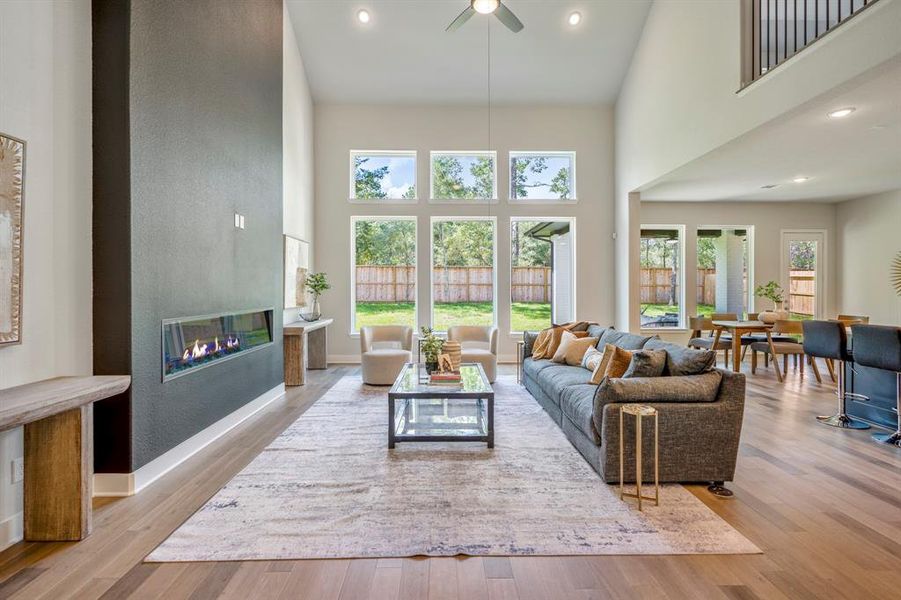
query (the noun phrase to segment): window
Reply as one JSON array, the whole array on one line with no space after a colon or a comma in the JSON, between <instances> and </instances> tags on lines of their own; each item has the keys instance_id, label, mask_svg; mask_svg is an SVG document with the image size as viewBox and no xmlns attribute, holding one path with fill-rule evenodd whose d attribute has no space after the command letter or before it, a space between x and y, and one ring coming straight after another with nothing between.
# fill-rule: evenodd
<instances>
[{"instance_id":1,"label":"window","mask_svg":"<svg viewBox=\"0 0 901 600\"><path fill-rule=\"evenodd\" d=\"M431 152L431 199L441 201L491 201L497 199L496 178L496 152Z\"/></svg>"},{"instance_id":2,"label":"window","mask_svg":"<svg viewBox=\"0 0 901 600\"><path fill-rule=\"evenodd\" d=\"M359 327L373 325L403 325L416 326L416 217L351 217L352 250L352 303L351 333L359 332Z\"/></svg>"},{"instance_id":3,"label":"window","mask_svg":"<svg viewBox=\"0 0 901 600\"><path fill-rule=\"evenodd\" d=\"M351 151L351 166L350 199L358 201L415 201L417 197L416 178L416 151Z\"/></svg>"},{"instance_id":4,"label":"window","mask_svg":"<svg viewBox=\"0 0 901 600\"><path fill-rule=\"evenodd\" d=\"M445 331L451 325L492 325L496 322L495 299L495 219L488 217L432 217L431 277L432 327L438 331Z\"/></svg>"},{"instance_id":5,"label":"window","mask_svg":"<svg viewBox=\"0 0 901 600\"><path fill-rule=\"evenodd\" d=\"M761 298L761 309L783 309L788 310L792 319L805 320L819 318L823 313L824 283L823 277L824 265L825 232L812 230L806 231L789 231L783 230L781 234L782 240L782 281L784 305L773 307L770 301Z\"/></svg>"},{"instance_id":6,"label":"window","mask_svg":"<svg viewBox=\"0 0 901 600\"><path fill-rule=\"evenodd\" d=\"M552 322L561 323L574 320L575 234L575 219L544 219L525 217L513 217L511 223L511 331L516 332L540 330L550 326Z\"/></svg>"},{"instance_id":7,"label":"window","mask_svg":"<svg viewBox=\"0 0 901 600\"><path fill-rule=\"evenodd\" d=\"M708 316L715 312L734 313L740 317L748 311L749 303L749 294L752 288L749 278L750 247L752 236L752 227L705 227L697 229L697 250L696 299L698 316Z\"/></svg>"},{"instance_id":8,"label":"window","mask_svg":"<svg viewBox=\"0 0 901 600\"><path fill-rule=\"evenodd\" d=\"M684 226L642 225L640 241L640 319L642 328L682 328L684 323L683 280L682 265L684 261L682 243L684 231Z\"/></svg>"},{"instance_id":9,"label":"window","mask_svg":"<svg viewBox=\"0 0 901 600\"><path fill-rule=\"evenodd\" d=\"M510 200L525 201L531 200L546 201L574 200L576 196L575 177L575 152L510 152Z\"/></svg>"}]
</instances>

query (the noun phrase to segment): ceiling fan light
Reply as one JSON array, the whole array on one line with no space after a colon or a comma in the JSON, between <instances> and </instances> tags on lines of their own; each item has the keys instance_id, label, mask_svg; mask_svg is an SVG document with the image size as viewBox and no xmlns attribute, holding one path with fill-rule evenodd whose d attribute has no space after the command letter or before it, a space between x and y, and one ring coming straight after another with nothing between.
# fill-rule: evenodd
<instances>
[{"instance_id":1,"label":"ceiling fan light","mask_svg":"<svg viewBox=\"0 0 901 600\"><path fill-rule=\"evenodd\" d=\"M501 1L498 0L472 0L472 8L477 12L481 14L490 14L494 12L498 7Z\"/></svg>"}]
</instances>

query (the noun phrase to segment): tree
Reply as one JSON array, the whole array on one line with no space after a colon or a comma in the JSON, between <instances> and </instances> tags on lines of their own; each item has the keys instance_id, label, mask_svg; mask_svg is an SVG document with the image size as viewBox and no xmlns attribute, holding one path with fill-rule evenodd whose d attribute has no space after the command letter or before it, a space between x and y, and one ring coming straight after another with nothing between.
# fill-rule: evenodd
<instances>
[{"instance_id":1,"label":"tree","mask_svg":"<svg viewBox=\"0 0 901 600\"><path fill-rule=\"evenodd\" d=\"M388 194L383 190L382 181L388 173L389 168L387 165L376 169L367 169L363 166L371 159L360 157L354 157L355 197L359 199L374 199L385 198Z\"/></svg>"},{"instance_id":2,"label":"tree","mask_svg":"<svg viewBox=\"0 0 901 600\"><path fill-rule=\"evenodd\" d=\"M810 241L793 241L790 245L790 260L791 268L795 270L814 270L816 262L816 242Z\"/></svg>"},{"instance_id":3,"label":"tree","mask_svg":"<svg viewBox=\"0 0 901 600\"><path fill-rule=\"evenodd\" d=\"M716 267L716 254L715 239L708 237L699 237L697 242L698 246L697 251L697 264L698 268L710 269Z\"/></svg>"},{"instance_id":4,"label":"tree","mask_svg":"<svg viewBox=\"0 0 901 600\"><path fill-rule=\"evenodd\" d=\"M379 265L408 266L415 265L415 223L407 220L377 220L365 221L361 220L355 223L355 253L357 265Z\"/></svg>"},{"instance_id":5,"label":"tree","mask_svg":"<svg viewBox=\"0 0 901 600\"><path fill-rule=\"evenodd\" d=\"M517 267L540 266L550 266L551 243L533 238L525 234L539 222L534 221L515 221L513 225L512 238L512 266Z\"/></svg>"},{"instance_id":6,"label":"tree","mask_svg":"<svg viewBox=\"0 0 901 600\"><path fill-rule=\"evenodd\" d=\"M473 179L473 185L466 185L465 181L463 164L456 155L437 156L433 164L433 190L435 198L452 199L478 199L494 197L494 160L489 157L476 157L469 167L469 174Z\"/></svg>"},{"instance_id":7,"label":"tree","mask_svg":"<svg viewBox=\"0 0 901 600\"><path fill-rule=\"evenodd\" d=\"M548 169L546 157L516 157L511 162L511 191L514 198L528 198L530 188L548 187L550 193L555 195L560 199L568 199L571 193L570 173L568 167L563 167L548 181L537 177Z\"/></svg>"}]
</instances>

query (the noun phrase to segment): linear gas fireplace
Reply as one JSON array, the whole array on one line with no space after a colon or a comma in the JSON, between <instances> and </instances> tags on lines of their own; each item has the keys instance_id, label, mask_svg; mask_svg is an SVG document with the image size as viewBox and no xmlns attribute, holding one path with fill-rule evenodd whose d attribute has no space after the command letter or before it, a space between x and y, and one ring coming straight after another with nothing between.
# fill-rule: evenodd
<instances>
[{"instance_id":1,"label":"linear gas fireplace","mask_svg":"<svg viewBox=\"0 0 901 600\"><path fill-rule=\"evenodd\" d=\"M273 309L262 309L247 312L227 313L166 320L162 321L162 343L163 353L162 376L165 381L193 372L205 367L248 354L273 343Z\"/></svg>"}]
</instances>

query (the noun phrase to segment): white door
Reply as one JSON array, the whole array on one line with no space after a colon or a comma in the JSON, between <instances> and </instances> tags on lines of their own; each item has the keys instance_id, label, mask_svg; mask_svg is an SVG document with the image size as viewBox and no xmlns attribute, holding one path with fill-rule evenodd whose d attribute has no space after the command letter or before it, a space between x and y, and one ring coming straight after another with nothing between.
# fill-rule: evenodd
<instances>
[{"instance_id":1,"label":"white door","mask_svg":"<svg viewBox=\"0 0 901 600\"><path fill-rule=\"evenodd\" d=\"M814 319L823 318L824 314L825 233L821 231L790 231L782 230L782 237L781 284L785 293L785 307L794 319Z\"/></svg>"}]
</instances>

